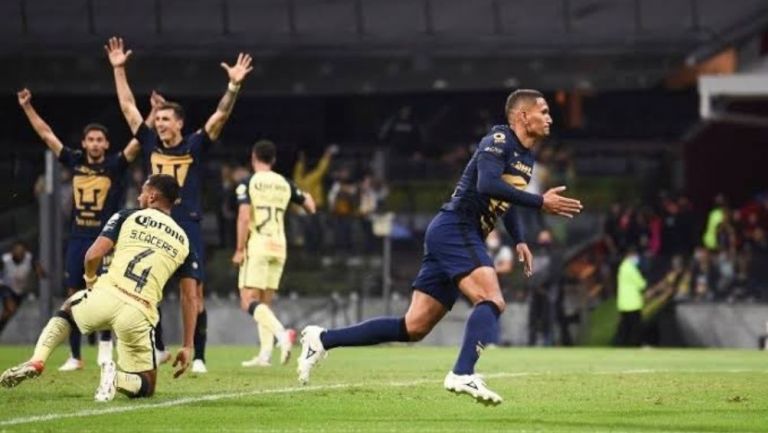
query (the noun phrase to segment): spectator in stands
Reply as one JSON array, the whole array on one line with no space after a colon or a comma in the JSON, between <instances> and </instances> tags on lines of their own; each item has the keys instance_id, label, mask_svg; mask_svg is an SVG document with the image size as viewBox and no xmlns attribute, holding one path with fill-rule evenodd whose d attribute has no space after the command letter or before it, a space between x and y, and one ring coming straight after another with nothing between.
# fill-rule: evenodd
<instances>
[{"instance_id":1,"label":"spectator in stands","mask_svg":"<svg viewBox=\"0 0 768 433\"><path fill-rule=\"evenodd\" d=\"M291 209L295 216L296 226L301 233L296 237L301 240L297 244L303 244L309 253L321 251L324 244L325 223L325 216L322 212L325 208L326 196L324 189L324 182L333 158L340 150L338 145L332 144L326 148L320 159L312 169L308 170L305 152L300 152L293 171L293 180L299 188L308 193L315 198L317 212L313 214L307 214L300 206L292 206Z\"/></svg>"},{"instance_id":2,"label":"spectator in stands","mask_svg":"<svg viewBox=\"0 0 768 433\"><path fill-rule=\"evenodd\" d=\"M723 219L725 211L727 207L726 200L723 194L718 194L715 198L714 207L710 211L707 218L706 228L702 237L702 243L708 250L716 250L718 246L717 243L717 229Z\"/></svg>"},{"instance_id":3,"label":"spectator in stands","mask_svg":"<svg viewBox=\"0 0 768 433\"><path fill-rule=\"evenodd\" d=\"M551 246L553 241L551 233L547 230L541 230L536 237L536 247L534 251L534 263L531 293L529 297L528 336L528 346L535 346L539 344L545 346L550 346L554 344L554 330L556 315L556 302L558 297L559 283L556 278L541 278L541 274L545 272L551 276L552 272L551 268L553 259Z\"/></svg>"},{"instance_id":4,"label":"spectator in stands","mask_svg":"<svg viewBox=\"0 0 768 433\"><path fill-rule=\"evenodd\" d=\"M388 190L385 184L368 173L361 181L359 187L359 203L357 212L361 226L364 240L364 248L366 253L371 253L375 247L375 237L373 231L373 217L379 210L383 202L388 194Z\"/></svg>"},{"instance_id":5,"label":"spectator in stands","mask_svg":"<svg viewBox=\"0 0 768 433\"><path fill-rule=\"evenodd\" d=\"M691 289L692 299L697 300L710 300L714 298L714 293L719 277L718 272L713 263L709 250L703 247L696 247L694 254L694 260L692 265L691 284Z\"/></svg>"},{"instance_id":6,"label":"spectator in stands","mask_svg":"<svg viewBox=\"0 0 768 433\"><path fill-rule=\"evenodd\" d=\"M352 233L353 225L353 219L357 211L359 203L359 198L357 185L352 178L352 174L349 167L341 167L335 174L335 180L328 194L328 202L332 220L334 237L334 241L337 251L348 253L352 251L353 245L353 237Z\"/></svg>"},{"instance_id":7,"label":"spectator in stands","mask_svg":"<svg viewBox=\"0 0 768 433\"><path fill-rule=\"evenodd\" d=\"M642 311L644 303L643 292L648 285L639 268L640 257L636 249L631 248L627 251L619 268L617 280L617 303L620 319L616 336L616 342L618 346L639 346L642 342Z\"/></svg>"},{"instance_id":8,"label":"spectator in stands","mask_svg":"<svg viewBox=\"0 0 768 433\"><path fill-rule=\"evenodd\" d=\"M29 295L30 277L34 271L39 279L45 278L45 273L42 267L22 241L14 241L9 252L4 253L0 260L0 270L2 274L2 279L0 283L0 302L2 306L2 314L0 314L0 335L10 320L16 313L23 300Z\"/></svg>"},{"instance_id":9,"label":"spectator in stands","mask_svg":"<svg viewBox=\"0 0 768 433\"><path fill-rule=\"evenodd\" d=\"M397 113L388 118L381 127L378 136L380 142L388 145L397 154L408 157L413 160L418 160L422 159L422 147L424 136L421 125L416 121L411 105L405 105L400 107Z\"/></svg>"}]
</instances>

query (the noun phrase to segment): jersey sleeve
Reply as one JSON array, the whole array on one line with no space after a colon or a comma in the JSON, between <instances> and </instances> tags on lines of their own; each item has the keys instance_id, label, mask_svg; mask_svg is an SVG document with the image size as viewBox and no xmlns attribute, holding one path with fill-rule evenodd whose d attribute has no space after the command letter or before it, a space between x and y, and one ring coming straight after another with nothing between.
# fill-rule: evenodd
<instances>
[{"instance_id":1,"label":"jersey sleeve","mask_svg":"<svg viewBox=\"0 0 768 433\"><path fill-rule=\"evenodd\" d=\"M538 195L519 190L503 181L502 177L507 161L508 152L506 148L506 141L503 133L498 133L484 137L477 151L477 190L482 194L509 202L513 204L531 208L540 209L543 203L543 197Z\"/></svg>"},{"instance_id":2,"label":"jersey sleeve","mask_svg":"<svg viewBox=\"0 0 768 433\"><path fill-rule=\"evenodd\" d=\"M136 212L136 209L129 209L127 210L122 210L112 215L112 216L106 223L100 235L108 238L114 242L116 242L119 235L120 230L124 222L132 213Z\"/></svg>"},{"instance_id":3,"label":"jersey sleeve","mask_svg":"<svg viewBox=\"0 0 768 433\"><path fill-rule=\"evenodd\" d=\"M251 205L250 195L248 190L250 181L250 176L239 183L235 190L236 199L238 205Z\"/></svg>"},{"instance_id":4,"label":"jersey sleeve","mask_svg":"<svg viewBox=\"0 0 768 433\"><path fill-rule=\"evenodd\" d=\"M143 121L139 127L135 134L135 138L139 141L142 152L145 156L150 153L154 149L157 144L159 139L155 131L151 130Z\"/></svg>"},{"instance_id":5,"label":"jersey sleeve","mask_svg":"<svg viewBox=\"0 0 768 433\"><path fill-rule=\"evenodd\" d=\"M198 158L209 149L212 144L212 141L205 130L206 129L201 129L187 136L187 140L189 144L191 153L194 158Z\"/></svg>"},{"instance_id":6,"label":"jersey sleeve","mask_svg":"<svg viewBox=\"0 0 768 433\"><path fill-rule=\"evenodd\" d=\"M176 271L174 275L179 278L192 278L197 280L201 280L200 271L200 263L198 258L194 251L190 251L185 260L182 264Z\"/></svg>"},{"instance_id":7,"label":"jersey sleeve","mask_svg":"<svg viewBox=\"0 0 768 433\"><path fill-rule=\"evenodd\" d=\"M290 202L300 205L303 205L306 200L306 195L303 190L297 187L297 186L292 180L287 180L291 190Z\"/></svg>"},{"instance_id":8,"label":"jersey sleeve","mask_svg":"<svg viewBox=\"0 0 768 433\"><path fill-rule=\"evenodd\" d=\"M59 154L58 159L63 165L69 168L72 168L79 163L82 159L82 151L72 149L66 146L63 146Z\"/></svg>"}]
</instances>

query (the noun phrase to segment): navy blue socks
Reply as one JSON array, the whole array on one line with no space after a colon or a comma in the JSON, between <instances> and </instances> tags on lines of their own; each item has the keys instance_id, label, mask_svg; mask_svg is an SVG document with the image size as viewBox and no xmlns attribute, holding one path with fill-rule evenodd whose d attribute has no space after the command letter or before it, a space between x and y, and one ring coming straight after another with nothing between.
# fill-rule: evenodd
<instances>
[{"instance_id":1,"label":"navy blue socks","mask_svg":"<svg viewBox=\"0 0 768 433\"><path fill-rule=\"evenodd\" d=\"M479 358L480 354L488 344L495 341L498 330L497 324L500 312L497 306L493 302L487 301L476 304L467 320L463 342L453 372L458 375L465 375L474 374L474 368Z\"/></svg>"},{"instance_id":2,"label":"navy blue socks","mask_svg":"<svg viewBox=\"0 0 768 433\"><path fill-rule=\"evenodd\" d=\"M405 342L410 341L403 316L399 318L389 317L372 319L346 328L328 330L322 333L320 337L323 347L327 350L337 347L344 346L361 346L374 345L386 342Z\"/></svg>"}]
</instances>

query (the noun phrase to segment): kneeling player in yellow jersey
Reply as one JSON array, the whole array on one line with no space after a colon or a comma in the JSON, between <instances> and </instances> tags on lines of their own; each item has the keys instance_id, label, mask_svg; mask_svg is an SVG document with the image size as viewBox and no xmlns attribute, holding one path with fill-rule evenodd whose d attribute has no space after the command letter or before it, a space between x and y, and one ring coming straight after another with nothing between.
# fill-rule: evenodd
<instances>
[{"instance_id":1,"label":"kneeling player in yellow jersey","mask_svg":"<svg viewBox=\"0 0 768 433\"><path fill-rule=\"evenodd\" d=\"M138 199L142 209L120 211L111 217L98 237L86 253L84 278L89 288L70 297L42 331L30 360L7 370L0 377L0 385L10 389L26 379L38 377L43 371L45 362L56 347L65 340L73 329L79 329L82 333L111 329L118 337L117 350L118 367L111 361L102 365L100 384L95 395L95 401L111 401L117 390L131 397L148 397L154 394L157 364L154 353L154 328L158 320L157 305L162 298L164 285L174 274L180 278L183 325L183 345L176 357L174 366L180 365L174 376L178 378L189 366L197 310L195 295L198 267L194 254L190 253L189 242L185 233L170 216L171 208L179 195L179 187L173 176L157 174L149 176ZM114 247L113 256L108 272L97 277L96 272L102 260Z\"/></svg>"},{"instance_id":2,"label":"kneeling player in yellow jersey","mask_svg":"<svg viewBox=\"0 0 768 433\"><path fill-rule=\"evenodd\" d=\"M315 213L315 204L311 196L298 189L294 184L271 170L276 158L276 147L271 141L263 140L255 144L252 151L252 162L254 174L239 185L236 190L239 207L237 225L237 249L232 259L233 263L240 267L238 286L240 290L241 308L254 318L257 324L261 346L259 355L241 364L246 367L269 366L275 338L281 349L281 363L286 364L290 357L291 348L295 339L295 331L285 329L270 308L274 292L278 289L286 258L286 243L284 221L286 210L291 202L300 205L309 213Z\"/></svg>"}]
</instances>

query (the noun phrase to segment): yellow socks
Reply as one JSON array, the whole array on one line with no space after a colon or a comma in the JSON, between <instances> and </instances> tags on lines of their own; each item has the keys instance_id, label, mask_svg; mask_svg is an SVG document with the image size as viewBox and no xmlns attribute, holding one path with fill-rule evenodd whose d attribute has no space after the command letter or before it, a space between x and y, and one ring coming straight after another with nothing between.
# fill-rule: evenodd
<instances>
[{"instance_id":1,"label":"yellow socks","mask_svg":"<svg viewBox=\"0 0 768 433\"><path fill-rule=\"evenodd\" d=\"M70 323L66 319L56 316L49 320L48 324L43 329L36 344L31 361L39 361L46 362L53 350L69 336L71 329Z\"/></svg>"},{"instance_id":2,"label":"yellow socks","mask_svg":"<svg viewBox=\"0 0 768 433\"><path fill-rule=\"evenodd\" d=\"M274 346L274 341L275 335L264 325L258 322L258 333L260 341L260 348L259 357L266 359L270 359Z\"/></svg>"},{"instance_id":3,"label":"yellow socks","mask_svg":"<svg viewBox=\"0 0 768 433\"><path fill-rule=\"evenodd\" d=\"M267 305L263 304L259 304L255 309L253 313L253 318L257 323L265 326L268 331L277 336L283 334L285 330L282 324Z\"/></svg>"},{"instance_id":4,"label":"yellow socks","mask_svg":"<svg viewBox=\"0 0 768 433\"><path fill-rule=\"evenodd\" d=\"M142 386L142 379L140 375L118 371L116 377L116 386L119 391L130 396L136 396L140 393Z\"/></svg>"}]
</instances>

